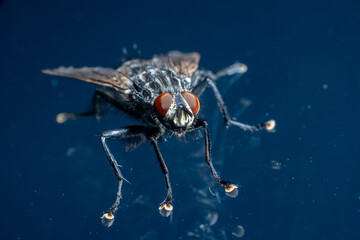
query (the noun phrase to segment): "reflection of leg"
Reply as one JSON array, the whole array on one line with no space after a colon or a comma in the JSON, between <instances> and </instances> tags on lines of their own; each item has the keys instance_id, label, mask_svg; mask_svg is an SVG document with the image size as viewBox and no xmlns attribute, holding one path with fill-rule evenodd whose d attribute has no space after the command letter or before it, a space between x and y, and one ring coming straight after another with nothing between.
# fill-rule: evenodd
<instances>
[{"instance_id":1,"label":"reflection of leg","mask_svg":"<svg viewBox=\"0 0 360 240\"><path fill-rule=\"evenodd\" d=\"M169 172L166 165L159 148L157 142L156 138L152 138L150 139L156 154L161 167L162 171L165 176L167 191L167 195L165 199L160 205L159 210L161 215L165 217L168 217L171 213L173 209L173 206L171 205L172 201L172 190L170 181L169 176Z\"/></svg>"},{"instance_id":2,"label":"reflection of leg","mask_svg":"<svg viewBox=\"0 0 360 240\"><path fill-rule=\"evenodd\" d=\"M236 197L238 194L238 190L236 185L222 179L218 174L213 165L210 150L211 150L210 141L210 136L207 122L204 120L198 119L195 127L197 128L202 127L204 128L205 138L205 159L208 166L216 182L222 186L224 186L226 194L231 197Z\"/></svg>"},{"instance_id":3,"label":"reflection of leg","mask_svg":"<svg viewBox=\"0 0 360 240\"><path fill-rule=\"evenodd\" d=\"M102 216L102 222L105 226L110 227L114 220L114 215L113 215L116 211L120 202L121 196L122 198L121 191L122 185L124 180L127 181L123 176L121 172L118 164L106 143L106 140L111 139L121 139L125 140L130 139L146 139L147 128L143 126L130 126L132 127L127 127L120 129L106 131L101 134L101 142L104 150L119 182L119 184L116 199L114 203L110 209Z\"/></svg>"},{"instance_id":4,"label":"reflection of leg","mask_svg":"<svg viewBox=\"0 0 360 240\"><path fill-rule=\"evenodd\" d=\"M96 89L92 99L92 109L88 111L79 113L59 113L56 118L57 123L63 123L69 119L74 120L77 118L91 116L95 115L98 119L102 113L103 114L101 107L101 100L103 100L111 104L116 106L118 103L114 95L115 94L110 91L109 91L102 89Z\"/></svg>"},{"instance_id":5,"label":"reflection of leg","mask_svg":"<svg viewBox=\"0 0 360 240\"><path fill-rule=\"evenodd\" d=\"M266 130L270 131L274 129L275 125L275 121L271 120L267 122L258 124L254 126L253 126L236 121L232 120L230 115L228 112L227 108L221 95L213 80L209 79L207 79L207 81L209 85L212 89L216 98L221 112L226 123L227 124L231 126L235 126L239 127L244 130L255 131L257 131L265 128Z\"/></svg>"}]
</instances>

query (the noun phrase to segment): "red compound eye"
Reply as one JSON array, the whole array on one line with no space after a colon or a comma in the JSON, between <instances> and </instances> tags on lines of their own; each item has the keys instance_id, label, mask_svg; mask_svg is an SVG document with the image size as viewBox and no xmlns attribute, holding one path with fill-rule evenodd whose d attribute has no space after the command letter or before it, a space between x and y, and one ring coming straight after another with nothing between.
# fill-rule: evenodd
<instances>
[{"instance_id":1,"label":"red compound eye","mask_svg":"<svg viewBox=\"0 0 360 240\"><path fill-rule=\"evenodd\" d=\"M164 117L169 109L171 105L172 100L172 96L169 92L165 92L165 93L160 94L156 99L154 103L155 108L159 115L163 116Z\"/></svg>"},{"instance_id":2,"label":"red compound eye","mask_svg":"<svg viewBox=\"0 0 360 240\"><path fill-rule=\"evenodd\" d=\"M190 107L194 115L195 115L199 112L200 108L200 104L198 99L194 94L190 92L185 92L185 91L181 93L183 97L186 101Z\"/></svg>"}]
</instances>

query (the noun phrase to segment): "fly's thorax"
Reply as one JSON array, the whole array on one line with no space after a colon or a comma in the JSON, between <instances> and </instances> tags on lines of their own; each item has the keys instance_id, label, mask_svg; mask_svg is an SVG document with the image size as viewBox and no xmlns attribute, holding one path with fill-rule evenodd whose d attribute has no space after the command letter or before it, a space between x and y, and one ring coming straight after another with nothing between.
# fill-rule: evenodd
<instances>
[{"instance_id":1,"label":"fly's thorax","mask_svg":"<svg viewBox=\"0 0 360 240\"><path fill-rule=\"evenodd\" d=\"M172 92L183 91L189 85L187 81L170 69L166 69L153 66L149 66L146 70L139 73L135 78L136 83L140 86L141 90L145 88L153 92L158 94L169 91Z\"/></svg>"},{"instance_id":2,"label":"fly's thorax","mask_svg":"<svg viewBox=\"0 0 360 240\"><path fill-rule=\"evenodd\" d=\"M166 92L159 95L154 102L154 107L157 114L158 119L170 130L175 131L184 131L191 126L194 120L196 114L198 113L200 106L199 102L196 96L190 92L183 91L175 93Z\"/></svg>"}]
</instances>

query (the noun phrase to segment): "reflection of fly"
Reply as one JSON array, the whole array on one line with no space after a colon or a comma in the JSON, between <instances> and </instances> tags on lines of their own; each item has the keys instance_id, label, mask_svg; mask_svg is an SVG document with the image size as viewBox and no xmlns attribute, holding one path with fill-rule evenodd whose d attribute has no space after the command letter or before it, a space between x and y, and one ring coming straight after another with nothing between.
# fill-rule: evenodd
<instances>
[{"instance_id":1,"label":"reflection of fly","mask_svg":"<svg viewBox=\"0 0 360 240\"><path fill-rule=\"evenodd\" d=\"M216 73L210 71L198 70L198 63L201 56L197 53L184 53L173 51L164 56L155 56L151 59L135 59L124 62L118 69L98 67L91 68L87 67L79 68L65 67L43 70L43 73L52 75L72 78L107 87L107 90L101 89L96 90L93 99L93 107L91 111L80 113L62 113L57 116L57 122L62 123L69 119L74 119L78 117L94 115L98 117L101 113L101 100L109 103L117 108L147 124L147 126L132 126L106 131L101 134L101 143L119 182L119 186L115 203L102 217L103 224L110 227L114 220L114 214L118 207L121 197L121 190L124 178L116 161L106 143L106 139L120 139L130 141L135 144L147 140L152 144L166 180L167 192L166 198L159 206L160 215L169 216L173 210L172 201L172 190L169 178L169 173L158 146L158 140L165 134L175 134L180 136L203 127L205 134L205 159L216 182L225 188L225 193L231 197L236 197L238 192L236 185L222 179L214 169L211 158L208 124L205 120L197 115L200 109L200 104L198 98L208 86L212 88L226 124L237 126L245 130L256 131L261 129L272 130L276 124L273 120L253 126L245 124L232 120L228 112L221 95L215 84L216 80L227 75L246 73L247 68L244 64L236 63Z\"/></svg>"}]
</instances>

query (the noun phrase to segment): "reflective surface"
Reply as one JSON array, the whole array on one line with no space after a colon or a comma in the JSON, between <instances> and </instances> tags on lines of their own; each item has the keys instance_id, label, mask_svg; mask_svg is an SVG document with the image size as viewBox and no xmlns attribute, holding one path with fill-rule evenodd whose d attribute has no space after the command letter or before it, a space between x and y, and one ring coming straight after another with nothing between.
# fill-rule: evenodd
<instances>
[{"instance_id":1,"label":"reflective surface","mask_svg":"<svg viewBox=\"0 0 360 240\"><path fill-rule=\"evenodd\" d=\"M278 2L232 2L225 5L219 1L179 2L173 3L103 1L101 5L96 1L36 1L4 0L0 2L0 63L2 90L0 95L2 135L0 153L1 224L0 239L237 239L233 234L239 225L243 227L245 234L242 239L337 239L358 239L360 218L359 135L358 124L360 120L358 108L359 97L360 61L359 5L355 2L324 1ZM219 169L221 176L239 185L237 198L228 198L222 189L216 186L204 161L203 140L201 134L193 134L184 139L171 138L159 146L167 162L174 189L174 211L168 219L159 215L159 204L163 199L163 176L149 143L145 143L130 152L133 146L126 146L121 142L109 142L130 184L124 183L124 198L111 228L102 227L100 216L113 199L116 181L101 148L99 134L106 130L134 124L133 120L116 112L100 119L90 118L57 124L56 117L57 113L82 111L90 106L94 86L69 79L50 78L41 74L41 69L64 65L117 67L124 55L122 48L127 47L130 55L135 55L131 49L135 42L144 58L175 49L187 52L196 51L201 54L201 68L219 70L238 60L247 65L248 71L241 79L227 78L217 84L231 114L241 121L252 124L269 119L276 119L276 133L245 133L235 127L225 128L212 91L207 91L200 97L201 107L200 114L206 117L210 126L214 164Z\"/></svg>"}]
</instances>

